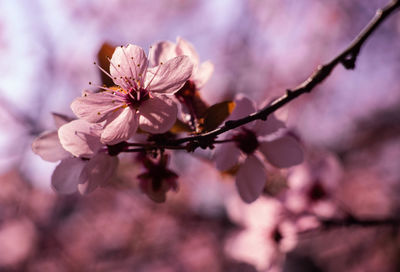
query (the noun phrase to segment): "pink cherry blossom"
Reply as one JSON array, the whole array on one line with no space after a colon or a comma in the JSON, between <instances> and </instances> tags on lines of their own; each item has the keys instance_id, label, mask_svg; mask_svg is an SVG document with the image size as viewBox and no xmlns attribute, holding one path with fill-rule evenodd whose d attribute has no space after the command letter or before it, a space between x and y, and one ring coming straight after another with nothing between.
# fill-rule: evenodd
<instances>
[{"instance_id":1,"label":"pink cherry blossom","mask_svg":"<svg viewBox=\"0 0 400 272\"><path fill-rule=\"evenodd\" d=\"M140 182L140 187L143 192L152 200L158 203L166 202L166 195L168 191L172 190L176 192L178 189L178 182L177 184L178 175L167 167L169 159L168 155L164 154L156 161L152 159L144 154L139 154L137 160L142 163L147 170L137 176Z\"/></svg>"},{"instance_id":2,"label":"pink cherry blossom","mask_svg":"<svg viewBox=\"0 0 400 272\"><path fill-rule=\"evenodd\" d=\"M155 65L161 62L165 62L171 59L176 57L185 55L189 57L193 65L193 69L192 74L189 80L194 83L197 89L201 89L209 79L213 73L214 67L210 61L206 61L200 64L200 59L193 45L185 39L178 37L175 43L168 41L163 41L156 44L152 46L151 50L151 54L150 62Z\"/></svg>"},{"instance_id":3,"label":"pink cherry blossom","mask_svg":"<svg viewBox=\"0 0 400 272\"><path fill-rule=\"evenodd\" d=\"M273 268L281 267L284 260L284 253L288 252L296 246L297 242L297 227L288 217L286 211L280 202L277 199L261 197L251 205L247 205L241 201L236 197L230 197L227 202L227 210L229 218L241 227L241 230L228 237L225 244L225 250L229 256L237 260L246 262L252 264L260 271L274 271Z\"/></svg>"},{"instance_id":4,"label":"pink cherry blossom","mask_svg":"<svg viewBox=\"0 0 400 272\"><path fill-rule=\"evenodd\" d=\"M295 214L310 213L314 214L318 216L328 218L334 216L338 211L336 201L338 190L343 173L343 170L338 158L334 154L327 151L315 150L308 148L306 159L301 165L296 166L291 169L288 176L287 183L289 188L286 192L283 200L288 210Z\"/></svg>"},{"instance_id":5,"label":"pink cherry blossom","mask_svg":"<svg viewBox=\"0 0 400 272\"><path fill-rule=\"evenodd\" d=\"M105 185L115 171L118 164L118 159L107 154L104 146L100 141L100 134L102 127L100 124L91 124L83 120L76 120L69 122L70 118L58 114L54 116L53 114L58 131L46 131L37 137L32 144L32 150L45 160L53 162L61 160L60 164L54 170L51 180L53 189L60 194L69 194L78 191L82 194L86 194L91 192L99 186Z\"/></svg>"},{"instance_id":6,"label":"pink cherry blossom","mask_svg":"<svg viewBox=\"0 0 400 272\"><path fill-rule=\"evenodd\" d=\"M107 144L115 144L129 139L136 131L138 127L149 133L163 133L169 130L176 121L177 113L177 106L169 97L179 90L186 81L190 78L193 67L190 60L187 56L178 56L165 62L160 62L152 68L143 49L131 44L125 47L117 47L110 61L110 74L106 72L112 79L118 88L108 88L102 87L105 91L98 93L86 93L72 102L71 107L74 113L80 118L92 123L99 123L105 121L104 129L101 135L101 142Z\"/></svg>"},{"instance_id":7,"label":"pink cherry blossom","mask_svg":"<svg viewBox=\"0 0 400 272\"><path fill-rule=\"evenodd\" d=\"M267 181L267 176L264 164L264 159L272 165L279 168L286 168L301 163L303 159L303 152L296 138L289 134L278 130L285 128L284 123L276 119L274 115L270 115L267 121L258 120L254 122L234 130L226 135L224 139L231 139L231 142L217 146L215 153L216 166L220 170L225 171L230 169L240 163L240 166L236 175L236 186L241 197L245 202L250 203L257 199L262 192ZM243 117L256 111L254 103L248 98L242 95L238 95L235 100L236 106L230 118L235 119Z\"/></svg>"}]
</instances>

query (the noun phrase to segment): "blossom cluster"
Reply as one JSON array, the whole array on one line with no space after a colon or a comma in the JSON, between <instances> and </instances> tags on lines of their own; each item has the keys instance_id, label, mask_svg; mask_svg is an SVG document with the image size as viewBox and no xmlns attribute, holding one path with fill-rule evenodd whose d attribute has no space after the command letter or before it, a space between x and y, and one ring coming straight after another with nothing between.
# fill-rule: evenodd
<instances>
[{"instance_id":1,"label":"blossom cluster","mask_svg":"<svg viewBox=\"0 0 400 272\"><path fill-rule=\"evenodd\" d=\"M44 132L36 138L32 145L33 151L45 160L53 162L61 161L52 174L52 186L57 192L68 194L78 191L82 194L90 193L98 187L107 185L118 168L118 155L123 152L138 152L136 162L142 165L146 171L138 176L140 187L153 201L164 202L167 191L178 189L177 174L168 168L169 154L164 154L168 146L162 145L170 138L176 138L179 132L199 134L210 131L210 122L218 127L227 118L234 120L247 116L257 110L255 103L243 94L238 94L230 104L223 103L209 107L202 99L199 91L209 79L213 71L213 64L209 61L201 63L199 57L192 44L179 37L175 43L168 41L159 42L150 47L148 57L141 47L131 44L115 48L111 58L108 58L109 67L97 66L114 83L110 86L96 85L97 91L86 91L71 103L71 108L76 117L72 118L59 114L53 114L57 130ZM283 122L271 114L266 121L258 120L230 131L208 145L211 150L217 144L212 157L218 169L236 175L236 186L241 199L248 203L255 201L263 192L268 179L267 167L286 168L302 163L303 157L302 148L297 137L288 130ZM129 142L133 139L137 139L140 134L148 138L143 142ZM236 105L223 113L219 108L227 105ZM191 151L187 146L176 145L174 149L184 149Z\"/></svg>"}]
</instances>

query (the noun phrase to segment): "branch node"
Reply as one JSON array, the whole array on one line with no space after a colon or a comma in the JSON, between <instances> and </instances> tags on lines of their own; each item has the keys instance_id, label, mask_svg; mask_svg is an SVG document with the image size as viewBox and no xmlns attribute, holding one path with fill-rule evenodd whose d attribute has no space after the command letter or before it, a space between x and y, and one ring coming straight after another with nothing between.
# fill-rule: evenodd
<instances>
[{"instance_id":1,"label":"branch node","mask_svg":"<svg viewBox=\"0 0 400 272\"><path fill-rule=\"evenodd\" d=\"M351 70L355 69L355 66L356 60L359 50L356 51L351 53L341 61L341 63L346 69Z\"/></svg>"},{"instance_id":2,"label":"branch node","mask_svg":"<svg viewBox=\"0 0 400 272\"><path fill-rule=\"evenodd\" d=\"M228 128L232 128L235 122L231 120L229 120L225 122L225 126Z\"/></svg>"}]
</instances>

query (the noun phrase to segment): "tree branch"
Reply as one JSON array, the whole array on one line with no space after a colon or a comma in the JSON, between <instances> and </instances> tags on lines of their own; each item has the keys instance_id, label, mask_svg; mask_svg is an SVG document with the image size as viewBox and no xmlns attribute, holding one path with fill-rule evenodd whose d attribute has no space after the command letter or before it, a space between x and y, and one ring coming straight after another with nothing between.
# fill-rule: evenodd
<instances>
[{"instance_id":1,"label":"tree branch","mask_svg":"<svg viewBox=\"0 0 400 272\"><path fill-rule=\"evenodd\" d=\"M361 49L365 42L374 32L382 22L398 8L400 7L400 0L393 0L383 8L378 10L373 18L346 49L327 64L319 66L312 75L308 77L305 81L292 90L287 90L285 94L275 100L270 104L262 109L250 115L240 119L228 121L222 126L210 132L168 141L168 146L180 145L184 143L191 142L193 150L198 147L206 148L212 144L214 139L219 135L230 130L241 126L256 120L266 120L269 115L304 93L309 93L319 84L327 78L335 67L340 63L347 69L354 69L357 58Z\"/></svg>"},{"instance_id":2,"label":"tree branch","mask_svg":"<svg viewBox=\"0 0 400 272\"><path fill-rule=\"evenodd\" d=\"M216 136L256 120L266 120L269 115L282 107L299 96L303 94L311 92L313 89L327 78L338 64L342 64L347 69L354 69L356 61L362 47L366 41L375 31L396 9L400 7L400 0L393 0L383 8L378 10L375 15L362 31L356 37L346 49L326 64L318 66L316 70L302 83L293 89L288 89L284 95L274 100L268 106L241 119L225 121L224 125L212 131L206 133L175 139L166 140L162 142L151 144L147 144L141 149L131 149L127 152L134 152L143 150L166 149L185 149L188 151L193 151L199 147L205 149L211 146L215 143L220 143L220 141L215 141ZM181 145L187 143L186 147ZM134 146L134 144L129 145Z\"/></svg>"}]
</instances>

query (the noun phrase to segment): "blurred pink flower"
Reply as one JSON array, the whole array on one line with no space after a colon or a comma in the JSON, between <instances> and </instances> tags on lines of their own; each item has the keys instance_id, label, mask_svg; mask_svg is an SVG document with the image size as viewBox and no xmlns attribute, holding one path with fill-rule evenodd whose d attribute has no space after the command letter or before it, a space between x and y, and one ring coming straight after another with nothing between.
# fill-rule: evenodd
<instances>
[{"instance_id":1,"label":"blurred pink flower","mask_svg":"<svg viewBox=\"0 0 400 272\"><path fill-rule=\"evenodd\" d=\"M209 79L213 73L214 67L211 61L206 61L200 64L200 59L193 45L184 39L178 36L176 43L168 41L163 41L156 44L151 47L150 57L150 62L152 65L156 65L161 62L165 62L171 59L176 57L185 55L189 57L193 65L193 69L191 77L188 79L194 83L197 89L201 89L204 85Z\"/></svg>"},{"instance_id":2,"label":"blurred pink flower","mask_svg":"<svg viewBox=\"0 0 400 272\"><path fill-rule=\"evenodd\" d=\"M304 163L291 169L287 182L289 187L284 198L285 206L292 212L297 214L306 212L311 212L319 216L329 217L333 216L336 211L335 195L342 177L343 172L341 164L334 154L329 152L313 151L309 149L306 159Z\"/></svg>"},{"instance_id":3,"label":"blurred pink flower","mask_svg":"<svg viewBox=\"0 0 400 272\"><path fill-rule=\"evenodd\" d=\"M176 121L177 113L177 106L168 96L173 95L191 77L193 66L187 56L179 56L164 62L159 62L157 66L149 68L150 64L143 49L131 44L126 47L117 47L110 61L110 75L105 71L113 80L118 87L114 88L101 87L106 91L98 93L86 93L72 102L71 107L74 113L80 118L92 123L97 123L106 121L104 130L101 134L101 142L108 144L115 144L129 139L136 131L138 127L149 133L163 133L169 130Z\"/></svg>"},{"instance_id":4,"label":"blurred pink flower","mask_svg":"<svg viewBox=\"0 0 400 272\"><path fill-rule=\"evenodd\" d=\"M289 134L279 134L275 133L280 129L285 127L284 123L276 119L274 115L270 115L267 121L258 120L236 129L227 135L225 139L231 139L232 142L222 144L218 146L215 151L215 157L217 168L223 171L230 169L239 163L241 157L245 157L244 161L240 166L236 176L236 185L240 196L245 202L250 203L257 199L263 191L267 179L267 175L265 169L262 158L263 157L272 165L279 168L286 168L301 163L303 159L303 152L296 138ZM256 111L255 103L243 95L238 95L235 100L236 106L230 118L231 119L237 119L248 115Z\"/></svg>"},{"instance_id":5,"label":"blurred pink flower","mask_svg":"<svg viewBox=\"0 0 400 272\"><path fill-rule=\"evenodd\" d=\"M178 182L177 184L178 175L174 172L167 168L167 165L169 160L169 156L165 154L161 155L157 163L148 156L140 154L138 160L144 164L146 171L142 173L137 176L140 182L140 187L143 192L152 200L158 203L166 202L166 193L171 190L178 191Z\"/></svg>"},{"instance_id":6,"label":"blurred pink flower","mask_svg":"<svg viewBox=\"0 0 400 272\"><path fill-rule=\"evenodd\" d=\"M246 205L237 198L233 197L227 203L227 208L229 216L232 220L245 229L235 234L226 240L225 248L226 252L232 257L237 260L244 261L253 265L261 271L264 271L280 265L283 260L285 253L293 249L297 243L297 231L296 227L292 222L285 218L285 210L278 200L261 197L255 201L253 205Z\"/></svg>"},{"instance_id":7,"label":"blurred pink flower","mask_svg":"<svg viewBox=\"0 0 400 272\"><path fill-rule=\"evenodd\" d=\"M78 191L82 194L90 193L99 186L105 185L115 171L118 164L117 157L108 155L104 146L100 141L100 134L102 127L100 124L91 124L83 120L76 120L69 122L70 118L57 114L53 114L58 131L46 131L34 140L32 147L33 152L39 155L45 160L53 162L61 160L60 164L56 167L52 175L51 183L55 191L62 194L69 194Z\"/></svg>"}]
</instances>

